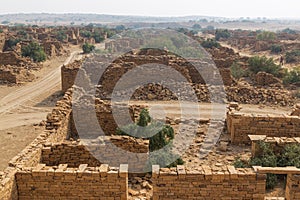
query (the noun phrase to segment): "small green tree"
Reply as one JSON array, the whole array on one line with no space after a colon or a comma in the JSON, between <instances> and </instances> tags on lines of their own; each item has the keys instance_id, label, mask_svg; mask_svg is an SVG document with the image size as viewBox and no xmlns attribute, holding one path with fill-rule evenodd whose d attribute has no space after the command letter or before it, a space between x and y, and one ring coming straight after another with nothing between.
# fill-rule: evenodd
<instances>
[{"instance_id":1,"label":"small green tree","mask_svg":"<svg viewBox=\"0 0 300 200\"><path fill-rule=\"evenodd\" d=\"M230 37L231 36L230 32L226 29L217 29L215 35L216 40L218 41L222 38L226 38L225 39Z\"/></svg>"},{"instance_id":2,"label":"small green tree","mask_svg":"<svg viewBox=\"0 0 300 200\"><path fill-rule=\"evenodd\" d=\"M280 45L272 45L271 48L271 52L277 54L282 52L283 50L282 46Z\"/></svg>"},{"instance_id":3,"label":"small green tree","mask_svg":"<svg viewBox=\"0 0 300 200\"><path fill-rule=\"evenodd\" d=\"M32 42L27 45L28 46L23 46L21 50L21 53L23 57L30 57L35 62L41 62L46 60L46 55L43 49L39 44L35 42Z\"/></svg>"},{"instance_id":4,"label":"small green tree","mask_svg":"<svg viewBox=\"0 0 300 200\"><path fill-rule=\"evenodd\" d=\"M286 56L286 62L288 63L292 63L297 62L300 58L300 50L294 50L287 52L285 58Z\"/></svg>"},{"instance_id":5,"label":"small green tree","mask_svg":"<svg viewBox=\"0 0 300 200\"><path fill-rule=\"evenodd\" d=\"M259 154L255 157L250 159L250 165L253 166L272 167L277 167L277 157L274 153L272 148L271 148L270 144L264 142L260 142L259 145L260 150L261 153ZM278 184L277 177L275 174L267 174L266 184L266 188L268 189L272 189Z\"/></svg>"},{"instance_id":6,"label":"small green tree","mask_svg":"<svg viewBox=\"0 0 300 200\"><path fill-rule=\"evenodd\" d=\"M261 40L270 41L275 40L277 38L276 33L268 31L264 31L260 33L259 33L256 38L258 39L256 40Z\"/></svg>"},{"instance_id":7,"label":"small green tree","mask_svg":"<svg viewBox=\"0 0 300 200\"><path fill-rule=\"evenodd\" d=\"M65 33L66 32L61 30L57 32L56 35L57 40L58 40L62 42L66 40L67 38L67 34Z\"/></svg>"},{"instance_id":8,"label":"small green tree","mask_svg":"<svg viewBox=\"0 0 300 200\"><path fill-rule=\"evenodd\" d=\"M84 45L83 43L82 49L84 54L91 53L94 49L95 51L95 46L91 44L87 43L85 43Z\"/></svg>"},{"instance_id":9,"label":"small green tree","mask_svg":"<svg viewBox=\"0 0 300 200\"><path fill-rule=\"evenodd\" d=\"M247 70L242 68L238 63L233 63L231 67L230 66L231 75L238 80L243 77L247 76L248 72Z\"/></svg>"},{"instance_id":10,"label":"small green tree","mask_svg":"<svg viewBox=\"0 0 300 200\"><path fill-rule=\"evenodd\" d=\"M13 50L14 48L21 40L17 38L16 39L12 38L9 38L5 43L5 48L6 46L7 50Z\"/></svg>"},{"instance_id":11,"label":"small green tree","mask_svg":"<svg viewBox=\"0 0 300 200\"><path fill-rule=\"evenodd\" d=\"M208 39L204 41L200 44L205 48L211 48L215 47L216 48L220 47L220 45L216 40L212 39Z\"/></svg>"},{"instance_id":12,"label":"small green tree","mask_svg":"<svg viewBox=\"0 0 300 200\"><path fill-rule=\"evenodd\" d=\"M291 144L293 145L288 145L286 146L281 154L282 155L278 157L278 166L283 167L290 166L294 166L298 168L300 168L300 145L296 144Z\"/></svg>"},{"instance_id":13,"label":"small green tree","mask_svg":"<svg viewBox=\"0 0 300 200\"><path fill-rule=\"evenodd\" d=\"M283 79L283 83L286 84L291 84L295 83L300 82L300 67L294 69L290 71L288 71L286 72L284 77Z\"/></svg>"},{"instance_id":14,"label":"small green tree","mask_svg":"<svg viewBox=\"0 0 300 200\"><path fill-rule=\"evenodd\" d=\"M264 56L260 57L258 56L253 57L249 58L248 62L250 71L251 71L256 74L261 71L269 73L274 75L275 76L279 76L279 73L281 69L280 65L276 65L273 59L274 58L268 58Z\"/></svg>"},{"instance_id":15,"label":"small green tree","mask_svg":"<svg viewBox=\"0 0 300 200\"><path fill-rule=\"evenodd\" d=\"M147 168L150 169L153 164L158 164L162 166L173 167L180 165L184 163L182 159L177 155L172 152L172 141L175 136L173 128L171 126L160 123L162 122L152 121L150 116L148 110L144 109L140 112L139 118L137 124L131 124L117 129L116 134L119 135L126 135L136 137L142 136L140 135L146 136L150 134L157 133L149 138L149 151L152 152ZM166 147L166 151L163 154L155 152L165 147ZM141 130L146 133L140 133ZM140 128L143 127L143 129Z\"/></svg>"}]
</instances>

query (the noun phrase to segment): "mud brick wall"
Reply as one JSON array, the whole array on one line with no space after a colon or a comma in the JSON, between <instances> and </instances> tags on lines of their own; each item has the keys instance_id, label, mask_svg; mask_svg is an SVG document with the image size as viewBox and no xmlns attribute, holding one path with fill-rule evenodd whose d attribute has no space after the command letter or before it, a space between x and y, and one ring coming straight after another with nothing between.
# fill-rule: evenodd
<instances>
[{"instance_id":1,"label":"mud brick wall","mask_svg":"<svg viewBox=\"0 0 300 200\"><path fill-rule=\"evenodd\" d=\"M227 169L223 171L214 171L208 166L202 166L196 171L188 171L182 166L177 166L177 168L165 169L159 169L159 166L153 166L152 170L153 192L153 200L193 199L225 199L254 200L263 200L265 193L265 183L266 177L265 175L257 174L251 169L236 169L232 166L227 166Z\"/></svg>"},{"instance_id":2,"label":"mud brick wall","mask_svg":"<svg viewBox=\"0 0 300 200\"><path fill-rule=\"evenodd\" d=\"M12 71L3 69L0 69L0 81L12 83L17 83L17 76L15 74L14 75Z\"/></svg>"},{"instance_id":3,"label":"mud brick wall","mask_svg":"<svg viewBox=\"0 0 300 200\"><path fill-rule=\"evenodd\" d=\"M256 115L252 114L232 113L232 112L227 114L227 125L228 131L231 135L231 142L235 144L244 143L249 143L251 142L248 135L265 135L269 137L300 137L300 117L296 116L278 115Z\"/></svg>"},{"instance_id":4,"label":"mud brick wall","mask_svg":"<svg viewBox=\"0 0 300 200\"><path fill-rule=\"evenodd\" d=\"M14 199L18 199L18 194L17 187L15 179L15 174L17 170L16 169L12 167L7 167L4 172L1 172L0 170L0 198L1 200Z\"/></svg>"},{"instance_id":5,"label":"mud brick wall","mask_svg":"<svg viewBox=\"0 0 300 200\"><path fill-rule=\"evenodd\" d=\"M66 141L60 144L47 144L43 147L41 155L41 162L49 166L57 166L60 164L67 164L71 167L78 167L79 165L84 163L90 166L95 166L99 165L103 163L109 163L110 166L118 166L122 163L129 163L129 168L134 167L140 169L144 169L144 164L148 158L149 146L149 140L136 139L131 137L125 136L108 136L97 139L99 140L94 140L90 143L86 142L70 142ZM136 154L128 155L129 152ZM143 154L136 155L140 153Z\"/></svg>"},{"instance_id":6,"label":"mud brick wall","mask_svg":"<svg viewBox=\"0 0 300 200\"><path fill-rule=\"evenodd\" d=\"M290 174L287 175L286 194L286 200L295 200L300 199L300 175Z\"/></svg>"},{"instance_id":7,"label":"mud brick wall","mask_svg":"<svg viewBox=\"0 0 300 200\"><path fill-rule=\"evenodd\" d=\"M16 173L16 179L19 197L20 200L31 199L67 199L102 199L123 200L127 200L128 186L128 170L127 165L121 165L117 168L112 168L107 165L103 165L95 167L89 167L86 165L82 165L77 168L70 168L66 165L61 165L57 168L43 166L43 165L36 166L38 167L23 170Z\"/></svg>"},{"instance_id":8,"label":"mud brick wall","mask_svg":"<svg viewBox=\"0 0 300 200\"><path fill-rule=\"evenodd\" d=\"M17 66L21 64L22 63L27 63L27 60L25 58L21 58L19 55L14 52L3 52L1 53L0 54L0 65L13 65Z\"/></svg>"},{"instance_id":9,"label":"mud brick wall","mask_svg":"<svg viewBox=\"0 0 300 200\"><path fill-rule=\"evenodd\" d=\"M5 33L0 33L0 52L2 52L5 45L6 37L5 38Z\"/></svg>"},{"instance_id":10,"label":"mud brick wall","mask_svg":"<svg viewBox=\"0 0 300 200\"><path fill-rule=\"evenodd\" d=\"M99 124L105 135L114 135L118 127L117 123L114 118L112 110L112 106L110 101L104 101L100 99L87 96L78 101L73 103L73 110L71 115L69 127L69 131L68 135L72 138L79 138L83 139L86 138L90 139L99 137L101 135L98 125ZM129 106L129 108L124 104L120 103L115 107L119 117L122 117L122 123L118 126L127 125L134 120L134 113L141 111L141 106Z\"/></svg>"},{"instance_id":11,"label":"mud brick wall","mask_svg":"<svg viewBox=\"0 0 300 200\"><path fill-rule=\"evenodd\" d=\"M252 148L251 152L253 157L254 157L260 153L261 152L262 152L259 145L261 141L262 142L269 144L271 144L270 145L272 149L275 154L279 154L284 150L285 146L290 145L296 144L299 145L300 143L300 137L289 138L285 137L269 137L258 135L260 136L255 135L251 135L250 138L252 144Z\"/></svg>"},{"instance_id":12,"label":"mud brick wall","mask_svg":"<svg viewBox=\"0 0 300 200\"><path fill-rule=\"evenodd\" d=\"M79 69L81 65L81 62L79 61L75 61L75 62L68 65L63 65L61 68L61 73L62 87L62 91L65 92L70 88L73 86L75 79L77 75Z\"/></svg>"}]
</instances>

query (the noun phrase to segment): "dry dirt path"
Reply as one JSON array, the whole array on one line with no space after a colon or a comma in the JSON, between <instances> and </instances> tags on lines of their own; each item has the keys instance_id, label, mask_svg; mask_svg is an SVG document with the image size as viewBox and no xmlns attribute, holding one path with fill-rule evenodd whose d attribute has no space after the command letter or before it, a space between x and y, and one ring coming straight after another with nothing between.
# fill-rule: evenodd
<instances>
[{"instance_id":1,"label":"dry dirt path","mask_svg":"<svg viewBox=\"0 0 300 200\"><path fill-rule=\"evenodd\" d=\"M5 129L27 124L40 121L45 118L50 109L43 108L39 108L31 107L31 103L35 103L33 100L37 98L47 97L50 91L54 89L58 89L61 79L60 65L58 66L43 77L31 83L29 83L22 87L16 90L11 92L7 95L0 99L0 131ZM74 60L78 55L81 51L73 51L63 64L67 64Z\"/></svg>"},{"instance_id":2,"label":"dry dirt path","mask_svg":"<svg viewBox=\"0 0 300 200\"><path fill-rule=\"evenodd\" d=\"M33 82L20 85L8 86L0 86L0 170L4 169L8 166L8 162L36 138L36 136L43 132L45 126L35 126L32 124L37 124L46 118L47 114L52 110L56 102L61 95L60 90L60 84L61 80L60 75L60 68L63 64L67 64L80 57L80 47L72 47L70 56L65 56L59 57L46 61L43 68L38 72L36 72L37 79Z\"/></svg>"}]
</instances>

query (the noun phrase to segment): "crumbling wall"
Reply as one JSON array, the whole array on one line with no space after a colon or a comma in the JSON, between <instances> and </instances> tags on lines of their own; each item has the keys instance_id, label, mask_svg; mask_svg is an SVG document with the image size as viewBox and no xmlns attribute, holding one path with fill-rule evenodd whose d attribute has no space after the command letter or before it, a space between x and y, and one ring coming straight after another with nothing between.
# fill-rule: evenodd
<instances>
[{"instance_id":1,"label":"crumbling wall","mask_svg":"<svg viewBox=\"0 0 300 200\"><path fill-rule=\"evenodd\" d=\"M251 152L252 156L254 157L262 152L262 150L259 145L261 142L269 144L272 149L272 150L276 155L281 153L287 145L298 144L299 146L300 142L300 138L298 137L291 138L283 137L268 137L264 135L250 135L249 137L251 141L252 145Z\"/></svg>"},{"instance_id":2,"label":"crumbling wall","mask_svg":"<svg viewBox=\"0 0 300 200\"><path fill-rule=\"evenodd\" d=\"M182 166L177 166L177 168L165 169L159 169L159 166L153 166L152 172L153 190L153 200L174 199L225 199L254 200L263 200L265 195L265 187L266 175L255 173L253 169L236 169L232 166L225 167L224 171L214 171L208 166L202 166L196 171L188 171Z\"/></svg>"},{"instance_id":3,"label":"crumbling wall","mask_svg":"<svg viewBox=\"0 0 300 200\"><path fill-rule=\"evenodd\" d=\"M286 190L285 195L286 193L286 200L295 200L300 199L300 175L292 174L288 174L287 177Z\"/></svg>"},{"instance_id":4,"label":"crumbling wall","mask_svg":"<svg viewBox=\"0 0 300 200\"><path fill-rule=\"evenodd\" d=\"M57 144L46 144L42 149L41 162L49 166L57 166L60 164L67 164L71 167L78 167L79 165L84 163L94 167L109 161L109 166L118 166L122 163L130 163L129 167L133 165L135 167L141 165L142 170L144 166L139 163L145 162L148 157L144 156L144 160L140 160L135 154L129 158L125 154L129 152L136 153L143 153L148 154L149 150L149 141L141 139L136 139L132 137L124 136L105 136L107 137L102 137L97 140L93 140L93 143L75 142L65 142ZM114 151L116 147L120 151ZM123 154L125 155L121 156L122 153L121 150L124 150Z\"/></svg>"},{"instance_id":5,"label":"crumbling wall","mask_svg":"<svg viewBox=\"0 0 300 200\"><path fill-rule=\"evenodd\" d=\"M26 63L28 62L25 58L21 58L18 54L12 51L8 52L4 52L0 53L0 65L13 65L18 66L22 64L22 63Z\"/></svg>"},{"instance_id":6,"label":"crumbling wall","mask_svg":"<svg viewBox=\"0 0 300 200\"><path fill-rule=\"evenodd\" d=\"M61 68L61 77L62 87L62 91L65 92L74 85L74 82L77 75L79 69L82 63L80 62L82 61L76 61L67 65L63 65Z\"/></svg>"},{"instance_id":7,"label":"crumbling wall","mask_svg":"<svg viewBox=\"0 0 300 200\"><path fill-rule=\"evenodd\" d=\"M273 84L282 84L282 81L278 78L275 77L271 74L264 72L260 72L256 74L255 79L256 84L260 85L261 86L267 86Z\"/></svg>"},{"instance_id":8,"label":"crumbling wall","mask_svg":"<svg viewBox=\"0 0 300 200\"><path fill-rule=\"evenodd\" d=\"M296 116L280 115L274 116L276 115L264 115L246 114L231 112L227 112L227 127L228 131L231 135L231 142L235 144L244 143L250 143L250 139L249 139L248 135L265 135L269 137L300 137L300 117Z\"/></svg>"},{"instance_id":9,"label":"crumbling wall","mask_svg":"<svg viewBox=\"0 0 300 200\"><path fill-rule=\"evenodd\" d=\"M3 47L4 49L6 39L5 34L6 33L0 33L0 52L3 52Z\"/></svg>"},{"instance_id":10,"label":"crumbling wall","mask_svg":"<svg viewBox=\"0 0 300 200\"><path fill-rule=\"evenodd\" d=\"M14 199L18 199L18 194L16 182L15 178L15 174L17 170L16 168L12 167L7 167L4 172L1 172L0 170L0 199L3 200Z\"/></svg>"},{"instance_id":11,"label":"crumbling wall","mask_svg":"<svg viewBox=\"0 0 300 200\"><path fill-rule=\"evenodd\" d=\"M127 125L134 121L134 114L141 110L141 106L128 106L124 104L115 105L115 111L122 120L123 118L122 124L117 124L114 117L113 113L113 109L110 101L103 100L90 96L86 96L81 98L78 102L73 102L73 109L72 114L70 120L69 128L70 128L68 133L69 137L77 139L78 138L84 139L85 138L91 139L95 139L101 135L99 128L96 126L99 124L102 130L105 135L115 135L118 126Z\"/></svg>"},{"instance_id":12,"label":"crumbling wall","mask_svg":"<svg viewBox=\"0 0 300 200\"><path fill-rule=\"evenodd\" d=\"M82 199L110 199L114 200L127 199L128 187L128 170L127 165L122 165L118 168L112 168L107 165L103 165L96 167L87 167L87 165L80 165L79 168L70 168L66 165L61 165L57 168L40 165L36 167L20 171L16 173L16 180L18 188L19 200L28 199Z\"/></svg>"}]
</instances>

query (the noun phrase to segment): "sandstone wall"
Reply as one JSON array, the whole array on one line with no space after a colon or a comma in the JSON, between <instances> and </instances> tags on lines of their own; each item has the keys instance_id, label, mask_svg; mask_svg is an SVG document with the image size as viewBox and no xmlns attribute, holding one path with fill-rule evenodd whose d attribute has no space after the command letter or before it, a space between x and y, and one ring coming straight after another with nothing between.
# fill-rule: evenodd
<instances>
[{"instance_id":1,"label":"sandstone wall","mask_svg":"<svg viewBox=\"0 0 300 200\"><path fill-rule=\"evenodd\" d=\"M81 164L87 164L94 167L103 163L109 163L109 165L114 167L118 166L123 163L129 163L129 168L133 167L137 168L139 165L139 169L144 169L144 165L148 157L149 147L149 140L136 139L126 136L109 136L107 137L103 137L98 140L93 140L92 143L76 142L65 142L58 144L53 144L45 145L42 150L41 162L49 166L57 166L60 164L67 164L71 167L77 167ZM127 156L126 154L131 152L132 153L144 153L145 155L138 156L135 154Z\"/></svg>"},{"instance_id":2,"label":"sandstone wall","mask_svg":"<svg viewBox=\"0 0 300 200\"><path fill-rule=\"evenodd\" d=\"M58 102L57 106L54 110L50 115L51 115L47 122L47 129L44 133L39 135L34 141L23 150L9 162L9 167L4 170L4 172L0 172L0 199L2 200L13 199L11 200L18 199L17 185L16 187L15 175L18 169L21 169L29 167L33 167L39 164L41 160L41 150L43 145L47 143L62 141L66 136L65 124L68 119L67 115L70 113L70 92L67 92L64 97L64 99Z\"/></svg>"},{"instance_id":3,"label":"sandstone wall","mask_svg":"<svg viewBox=\"0 0 300 200\"><path fill-rule=\"evenodd\" d=\"M236 169L232 166L227 166L227 169L221 172L215 172L208 166L201 166L199 170L195 171L186 171L183 166L177 166L177 168L165 169L161 169L157 166L154 166L152 170L153 192L153 200L157 200L190 199L219 199L260 200L264 200L265 190L265 183L266 177L265 175L257 174L251 169Z\"/></svg>"},{"instance_id":4,"label":"sandstone wall","mask_svg":"<svg viewBox=\"0 0 300 200\"><path fill-rule=\"evenodd\" d=\"M126 165L122 165L118 168L109 168L108 165L103 165L96 167L87 167L87 165L80 165L79 168L68 168L67 165L61 165L57 168L42 166L44 165L39 165L39 166L20 171L16 173L16 180L18 188L19 200L32 199L76 199L102 199L123 200L127 200L128 186L128 170Z\"/></svg>"},{"instance_id":5,"label":"sandstone wall","mask_svg":"<svg viewBox=\"0 0 300 200\"><path fill-rule=\"evenodd\" d=\"M0 65L13 65L17 66L21 64L21 63L25 63L28 61L24 58L22 58L14 52L10 51L12 52L4 52L0 53Z\"/></svg>"},{"instance_id":6,"label":"sandstone wall","mask_svg":"<svg viewBox=\"0 0 300 200\"><path fill-rule=\"evenodd\" d=\"M0 33L0 52L2 52L5 45L6 37L5 38L5 33Z\"/></svg>"},{"instance_id":7,"label":"sandstone wall","mask_svg":"<svg viewBox=\"0 0 300 200\"><path fill-rule=\"evenodd\" d=\"M300 199L300 175L290 174L287 175L286 192L286 200L295 200Z\"/></svg>"},{"instance_id":8,"label":"sandstone wall","mask_svg":"<svg viewBox=\"0 0 300 200\"><path fill-rule=\"evenodd\" d=\"M230 112L227 115L227 127L228 131L231 135L231 142L235 144L244 143L250 143L250 139L249 139L248 135L265 135L269 137L300 137L300 117L296 116L278 115L264 115L246 114Z\"/></svg>"},{"instance_id":9,"label":"sandstone wall","mask_svg":"<svg viewBox=\"0 0 300 200\"><path fill-rule=\"evenodd\" d=\"M272 150L275 154L280 154L284 149L287 145L300 144L300 138L298 137L291 138L283 137L267 137L263 135L251 135L249 136L252 144L251 152L253 157L260 154L262 151L259 144L262 142L269 144L271 146Z\"/></svg>"},{"instance_id":10,"label":"sandstone wall","mask_svg":"<svg viewBox=\"0 0 300 200\"><path fill-rule=\"evenodd\" d=\"M18 194L16 182L15 177L15 173L18 170L12 167L9 167L3 172L0 171L0 199L3 200L11 200L18 199Z\"/></svg>"},{"instance_id":11,"label":"sandstone wall","mask_svg":"<svg viewBox=\"0 0 300 200\"><path fill-rule=\"evenodd\" d=\"M62 87L62 91L65 92L74 85L74 82L80 66L81 66L81 62L79 61L75 61L75 62L68 65L63 65L61 69L61 75Z\"/></svg>"},{"instance_id":12,"label":"sandstone wall","mask_svg":"<svg viewBox=\"0 0 300 200\"><path fill-rule=\"evenodd\" d=\"M17 83L17 77L16 75L12 73L12 71L4 69L0 69L0 81L4 82L13 83Z\"/></svg>"},{"instance_id":13,"label":"sandstone wall","mask_svg":"<svg viewBox=\"0 0 300 200\"><path fill-rule=\"evenodd\" d=\"M90 96L85 96L87 97L82 97L80 101L74 102L72 114L70 119L69 130L68 136L76 139L78 138L85 139L95 139L101 135L100 130L97 126L99 124L102 130L105 135L114 135L118 127L117 123L113 115L112 106L110 101L103 101L97 98ZM134 120L134 114L138 112L142 109L140 106L129 106L129 109L126 105L120 104L116 105L115 109L118 114L118 116L125 120L118 126L127 125ZM128 119L128 115L130 116Z\"/></svg>"}]
</instances>

